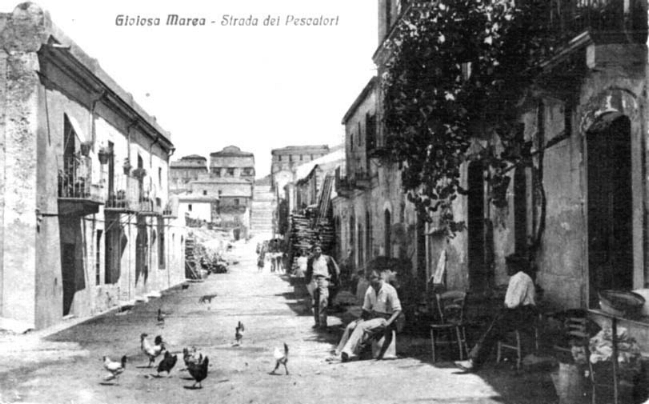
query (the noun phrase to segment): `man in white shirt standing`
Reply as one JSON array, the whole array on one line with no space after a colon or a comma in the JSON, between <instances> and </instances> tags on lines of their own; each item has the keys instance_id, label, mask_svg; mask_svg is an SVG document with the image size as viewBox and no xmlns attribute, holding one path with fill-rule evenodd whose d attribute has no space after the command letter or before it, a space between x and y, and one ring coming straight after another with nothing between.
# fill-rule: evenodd
<instances>
[{"instance_id":1,"label":"man in white shirt standing","mask_svg":"<svg viewBox=\"0 0 649 404\"><path fill-rule=\"evenodd\" d=\"M506 333L533 323L537 314L535 298L535 285L530 276L525 272L529 267L529 262L525 257L515 254L506 257L508 273L511 276L505 298L504 307L495 318L469 354L469 360L454 362L459 367L468 371L477 371L485 361L495 345Z\"/></svg>"},{"instance_id":2,"label":"man in white shirt standing","mask_svg":"<svg viewBox=\"0 0 649 404\"><path fill-rule=\"evenodd\" d=\"M361 318L348 324L338 346L333 352L334 356L340 353L343 363L353 359L358 356L360 349L368 339L396 325L396 320L401 313L402 309L400 301L395 288L384 280L384 272L377 269L372 269L368 277L371 287L368 287L364 297ZM384 343L389 345L389 342Z\"/></svg>"},{"instance_id":3,"label":"man in white shirt standing","mask_svg":"<svg viewBox=\"0 0 649 404\"><path fill-rule=\"evenodd\" d=\"M317 243L313 248L313 253L307 262L307 268L305 276L306 283L312 285L307 287L314 290L313 300L314 302L314 315L315 323L313 327L327 329L327 310L329 298L329 287L338 283L339 279L340 271L338 266L333 258L322 253L322 247Z\"/></svg>"}]
</instances>

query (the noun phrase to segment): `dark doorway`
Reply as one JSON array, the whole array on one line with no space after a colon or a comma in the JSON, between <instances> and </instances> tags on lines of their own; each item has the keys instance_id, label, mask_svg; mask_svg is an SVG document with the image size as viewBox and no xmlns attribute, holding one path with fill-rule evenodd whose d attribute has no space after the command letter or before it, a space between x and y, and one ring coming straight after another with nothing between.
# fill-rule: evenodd
<instances>
[{"instance_id":1,"label":"dark doorway","mask_svg":"<svg viewBox=\"0 0 649 404\"><path fill-rule=\"evenodd\" d=\"M597 305L599 291L605 289L621 289L630 290L633 286L632 215L632 195L630 121L626 116L610 113L600 118L587 134L588 172L588 232L589 298L591 306Z\"/></svg>"},{"instance_id":2,"label":"dark doorway","mask_svg":"<svg viewBox=\"0 0 649 404\"><path fill-rule=\"evenodd\" d=\"M105 263L104 282L107 284L112 284L117 283L121 275L121 259L125 249L125 242L126 238L120 223L120 218L119 214L111 214L106 212L105 221L106 219L106 227L104 240L105 248Z\"/></svg>"},{"instance_id":3,"label":"dark doorway","mask_svg":"<svg viewBox=\"0 0 649 404\"><path fill-rule=\"evenodd\" d=\"M63 304L63 316L69 315L76 290L75 264L76 260L75 255L76 249L74 243L62 243L61 257L62 269Z\"/></svg>"},{"instance_id":4,"label":"dark doorway","mask_svg":"<svg viewBox=\"0 0 649 404\"><path fill-rule=\"evenodd\" d=\"M417 262L418 280L421 285L426 285L427 281L426 256L426 236L425 232L426 226L425 227L426 222L421 213L417 214L417 225L416 229L417 245L416 250L417 258Z\"/></svg>"},{"instance_id":5,"label":"dark doorway","mask_svg":"<svg viewBox=\"0 0 649 404\"><path fill-rule=\"evenodd\" d=\"M369 262L372 258L372 225L370 212L366 212L366 219L365 217L366 223L366 229L365 233L366 241L366 246L365 250L366 252L366 256L365 263Z\"/></svg>"},{"instance_id":6,"label":"dark doorway","mask_svg":"<svg viewBox=\"0 0 649 404\"><path fill-rule=\"evenodd\" d=\"M527 234L527 184L526 171L525 167L519 167L515 170L514 179L514 223L515 251L526 256L528 247Z\"/></svg>"},{"instance_id":7,"label":"dark doorway","mask_svg":"<svg viewBox=\"0 0 649 404\"><path fill-rule=\"evenodd\" d=\"M384 212L384 221L385 243L385 256L390 257L392 256L391 225L392 220L391 219L391 213L387 208Z\"/></svg>"},{"instance_id":8,"label":"dark doorway","mask_svg":"<svg viewBox=\"0 0 649 404\"><path fill-rule=\"evenodd\" d=\"M472 290L481 289L487 286L485 269L484 220L484 206L485 202L484 193L484 186L483 165L475 162L469 165L468 172L468 253L469 283Z\"/></svg>"},{"instance_id":9,"label":"dark doorway","mask_svg":"<svg viewBox=\"0 0 649 404\"><path fill-rule=\"evenodd\" d=\"M146 220L144 217L138 217L136 241L136 276L135 285L139 282L140 278L143 278L143 282L146 284L148 276L148 238Z\"/></svg>"},{"instance_id":10,"label":"dark doorway","mask_svg":"<svg viewBox=\"0 0 649 404\"><path fill-rule=\"evenodd\" d=\"M357 249L355 243L355 217L353 214L350 218L349 229L349 243L351 250L350 258L354 267L357 267L357 262L355 258L355 251L357 251Z\"/></svg>"}]
</instances>

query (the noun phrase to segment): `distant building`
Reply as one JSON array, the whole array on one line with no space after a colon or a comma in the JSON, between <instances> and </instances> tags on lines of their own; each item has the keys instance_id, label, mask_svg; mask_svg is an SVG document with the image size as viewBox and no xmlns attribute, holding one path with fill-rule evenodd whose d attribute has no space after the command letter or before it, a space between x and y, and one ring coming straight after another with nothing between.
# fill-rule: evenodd
<instances>
[{"instance_id":1,"label":"distant building","mask_svg":"<svg viewBox=\"0 0 649 404\"><path fill-rule=\"evenodd\" d=\"M181 193L187 191L189 188L189 181L198 180L199 178L208 174L207 159L199 155L192 155L183 157L179 160L170 163L170 183L169 185L171 193Z\"/></svg>"},{"instance_id":2,"label":"distant building","mask_svg":"<svg viewBox=\"0 0 649 404\"><path fill-rule=\"evenodd\" d=\"M310 146L289 146L279 149L273 149L271 152L272 156L271 171L272 185L273 189L281 195L285 185L296 180L295 175L297 167L316 159L330 152L328 145L312 145Z\"/></svg>"},{"instance_id":3,"label":"distant building","mask_svg":"<svg viewBox=\"0 0 649 404\"><path fill-rule=\"evenodd\" d=\"M210 154L209 171L206 164L207 159L198 155L186 156L177 161L171 163L172 190L179 195L179 210L185 215L193 219L204 220L221 227L239 229L234 234L243 237L247 237L250 227L255 170L255 162L253 153L242 151L238 146L228 146L221 150Z\"/></svg>"},{"instance_id":4,"label":"distant building","mask_svg":"<svg viewBox=\"0 0 649 404\"><path fill-rule=\"evenodd\" d=\"M213 178L246 178L254 181L255 171L255 162L253 153L241 151L241 149L235 146L227 146L219 152L210 153L210 176Z\"/></svg>"}]
</instances>

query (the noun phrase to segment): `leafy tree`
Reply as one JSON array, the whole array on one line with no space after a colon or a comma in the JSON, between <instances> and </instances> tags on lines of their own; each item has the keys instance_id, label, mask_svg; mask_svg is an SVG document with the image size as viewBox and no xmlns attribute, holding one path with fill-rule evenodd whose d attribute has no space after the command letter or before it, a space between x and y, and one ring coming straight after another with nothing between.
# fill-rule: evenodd
<instances>
[{"instance_id":1,"label":"leafy tree","mask_svg":"<svg viewBox=\"0 0 649 404\"><path fill-rule=\"evenodd\" d=\"M506 206L506 193L509 183L508 171L519 164L529 163L531 144L525 143L517 120L524 100L541 69L541 65L554 51L554 45L559 39L540 16L547 15L547 1L528 1L518 7L506 0L446 0L415 3L401 20L393 36L394 51L382 77L384 108L383 123L386 130L386 158L401 165L403 186L423 217L430 218L428 212L442 210L441 219L452 232L464 229L464 223L453 220L452 202L465 191L460 184L460 166L467 161L481 161L488 170L492 203L498 207ZM490 146L472 154L466 153L474 138L485 140ZM501 147L496 148L493 139L498 139Z\"/></svg>"}]
</instances>

